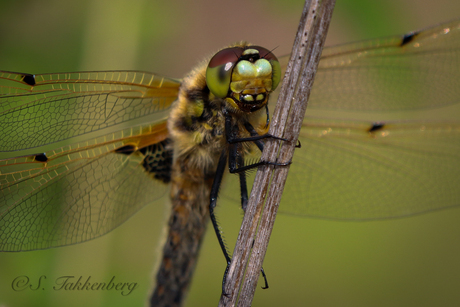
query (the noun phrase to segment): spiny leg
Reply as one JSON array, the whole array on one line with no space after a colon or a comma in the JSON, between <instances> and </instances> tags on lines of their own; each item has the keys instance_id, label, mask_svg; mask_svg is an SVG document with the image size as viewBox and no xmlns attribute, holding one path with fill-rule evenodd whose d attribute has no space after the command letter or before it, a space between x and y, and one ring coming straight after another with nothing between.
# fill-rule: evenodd
<instances>
[{"instance_id":1,"label":"spiny leg","mask_svg":"<svg viewBox=\"0 0 460 307\"><path fill-rule=\"evenodd\" d=\"M291 162L285 163L281 163L261 161L250 165L244 166L244 160L242 155L238 153L238 144L245 142L254 142L262 152L265 144L260 140L267 138L272 138L287 141L286 139L277 137L269 134L259 135L248 121L244 124L246 129L252 137L244 138L238 138L239 131L237 126L232 126L232 119L227 110L223 110L225 118L225 129L228 145L229 143L228 152L224 149L221 154L218 164L211 191L210 204L209 208L211 220L218 240L227 262L227 266L224 275L222 286L222 294L226 295L224 288L231 260L231 258L223 240L214 211L217 201L218 192L221 184L227 158L228 158L229 168L230 173L239 173L241 196L241 204L245 213L248 199L247 185L245 171L263 165L288 166ZM263 267L261 271L265 283L264 289L268 288L268 282ZM269 122L267 116L267 123Z\"/></svg>"},{"instance_id":2,"label":"spiny leg","mask_svg":"<svg viewBox=\"0 0 460 307\"><path fill-rule=\"evenodd\" d=\"M226 167L227 159L227 149L224 149L221 154L218 164L210 194L210 200L209 211L212 224L222 251L226 260L227 264L222 284L222 294L226 295L224 289L227 275L231 259L228 252L222 237L216 217L214 211L217 203L217 199L219 190Z\"/></svg>"},{"instance_id":3,"label":"spiny leg","mask_svg":"<svg viewBox=\"0 0 460 307\"><path fill-rule=\"evenodd\" d=\"M225 119L225 131L227 139L228 144L231 144L245 142L254 142L258 146L261 151L263 150L263 144L260 140L268 138L276 139L285 141L289 140L282 138L268 134L259 135L253 127L248 121L244 123L246 129L251 135L251 137L243 138L238 137L238 129L232 125L232 117L227 110L224 109L223 112Z\"/></svg>"},{"instance_id":4,"label":"spiny leg","mask_svg":"<svg viewBox=\"0 0 460 307\"><path fill-rule=\"evenodd\" d=\"M253 127L249 122L246 122L245 125L246 130L250 133L252 137L259 136L255 129ZM257 145L261 152L263 151L264 143L259 140L253 142ZM267 116L266 127L268 127L270 121L269 118L268 107L266 107ZM282 138L274 137L269 134L264 135L268 138L269 137L285 141L287 141L286 139ZM296 148L301 148L301 145L300 140L297 140Z\"/></svg>"},{"instance_id":5,"label":"spiny leg","mask_svg":"<svg viewBox=\"0 0 460 307\"><path fill-rule=\"evenodd\" d=\"M227 262L227 265L224 274L222 285L222 294L226 296L225 289L225 285L227 276L231 261L231 258L223 240L214 211L217 203L217 198L227 160L227 156L229 152L228 163L229 161L229 168L237 168L237 164L243 164L243 157L238 154L238 144L230 144L229 147L228 152L224 149L221 154L211 190L209 211L211 220L222 251ZM244 211L246 210L248 199L248 194L247 190L246 177L244 171L239 173L241 196L241 204ZM265 284L264 289L268 288L268 283L265 272L262 267L261 271Z\"/></svg>"},{"instance_id":6,"label":"spiny leg","mask_svg":"<svg viewBox=\"0 0 460 307\"><path fill-rule=\"evenodd\" d=\"M246 177L246 173L245 172L241 172L237 175L239 175L240 186L241 196L241 206L244 212L246 212L247 205L248 201L248 194ZM243 163L243 158L240 156L236 156L238 157L237 160L238 165L242 165Z\"/></svg>"},{"instance_id":7,"label":"spiny leg","mask_svg":"<svg viewBox=\"0 0 460 307\"><path fill-rule=\"evenodd\" d=\"M273 136L268 134L262 135L258 135L255 130L249 122L246 122L245 125L246 130L251 134L251 137L245 138L233 138L232 139L233 135L229 133L227 140L230 136L231 140L229 143L230 149L235 148L234 150L230 150L229 163L229 169L230 173L237 173L241 174L248 170L264 165L285 166L290 165L291 161L284 163L273 162L265 161L261 161L248 165L244 165L244 163L241 159L237 166L236 159L237 156L243 158L237 152L237 148L236 144L243 142L254 142L261 152L262 150L263 152L264 144L261 140L265 138L272 138L281 140L286 141L286 139L281 138Z\"/></svg>"}]
</instances>

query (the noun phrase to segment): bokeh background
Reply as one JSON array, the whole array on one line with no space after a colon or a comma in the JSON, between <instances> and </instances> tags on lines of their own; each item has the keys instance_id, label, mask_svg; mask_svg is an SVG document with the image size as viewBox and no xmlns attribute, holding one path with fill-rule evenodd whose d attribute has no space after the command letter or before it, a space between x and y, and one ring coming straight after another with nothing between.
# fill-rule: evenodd
<instances>
[{"instance_id":1,"label":"bokeh background","mask_svg":"<svg viewBox=\"0 0 460 307\"><path fill-rule=\"evenodd\" d=\"M153 0L87 0L71 1L53 0L29 1L1 0L0 5L0 69L20 72L37 73L85 70L145 70L172 77L181 77L203 57L232 42L246 40L268 48L276 48L275 54L289 54L303 5L302 0L194 0L157 1ZM278 217L264 264L269 279L270 289L257 291L252 306L459 306L460 299L460 209L451 209L409 218L374 222L341 222L283 216ZM159 242L168 212L167 198L146 207L120 227L104 237L77 245L41 251L0 254L0 306L144 306L150 291L159 252ZM404 33L460 17L460 2L456 0L423 1L419 0L338 0L328 38L327 45ZM208 230L186 306L215 306L219 299L225 262L213 233ZM53 280L62 276L90 276L93 282L108 282L114 275L117 282L137 282L137 287L130 295L124 296L118 291L52 291ZM233 248L242 217L237 204L230 204L222 200L219 204L218 213L229 247ZM26 274L36 283L41 275L47 276L42 289L35 290L13 291L11 285L14 278Z\"/></svg>"}]
</instances>

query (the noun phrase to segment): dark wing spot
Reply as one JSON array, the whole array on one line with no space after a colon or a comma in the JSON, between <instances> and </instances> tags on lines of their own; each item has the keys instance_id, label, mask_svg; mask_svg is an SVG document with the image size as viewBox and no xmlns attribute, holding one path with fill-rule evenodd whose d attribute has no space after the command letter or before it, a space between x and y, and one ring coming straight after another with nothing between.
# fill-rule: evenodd
<instances>
[{"instance_id":1,"label":"dark wing spot","mask_svg":"<svg viewBox=\"0 0 460 307\"><path fill-rule=\"evenodd\" d=\"M166 183L170 182L171 178L171 174L173 159L173 150L169 148L168 144L172 142L169 138L163 141L140 149L140 152L145 155L143 162L143 167L148 173L152 174L154 178L162 181Z\"/></svg>"},{"instance_id":2,"label":"dark wing spot","mask_svg":"<svg viewBox=\"0 0 460 307\"><path fill-rule=\"evenodd\" d=\"M119 148L115 150L116 153L120 153L122 154L129 155L136 151L136 147L133 145L126 145L124 146Z\"/></svg>"},{"instance_id":3,"label":"dark wing spot","mask_svg":"<svg viewBox=\"0 0 460 307\"><path fill-rule=\"evenodd\" d=\"M24 74L21 81L31 86L34 86L36 84L35 80L35 76L31 74Z\"/></svg>"},{"instance_id":4,"label":"dark wing spot","mask_svg":"<svg viewBox=\"0 0 460 307\"><path fill-rule=\"evenodd\" d=\"M48 160L48 159L45 153L43 153L35 155L35 161L42 162L47 162Z\"/></svg>"},{"instance_id":5,"label":"dark wing spot","mask_svg":"<svg viewBox=\"0 0 460 307\"><path fill-rule=\"evenodd\" d=\"M420 32L412 32L404 35L401 43L400 46L403 46L407 44L413 40L418 34Z\"/></svg>"},{"instance_id":6,"label":"dark wing spot","mask_svg":"<svg viewBox=\"0 0 460 307\"><path fill-rule=\"evenodd\" d=\"M382 128L386 125L384 124L386 123L380 122L376 123L373 123L371 127L371 128L367 131L371 133L379 130L384 129Z\"/></svg>"}]
</instances>

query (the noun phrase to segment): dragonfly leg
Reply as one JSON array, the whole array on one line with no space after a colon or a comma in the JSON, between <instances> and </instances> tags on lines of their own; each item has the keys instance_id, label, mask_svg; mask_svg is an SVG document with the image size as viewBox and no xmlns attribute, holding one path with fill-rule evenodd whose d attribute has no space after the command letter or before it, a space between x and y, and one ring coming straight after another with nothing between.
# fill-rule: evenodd
<instances>
[{"instance_id":1,"label":"dragonfly leg","mask_svg":"<svg viewBox=\"0 0 460 307\"><path fill-rule=\"evenodd\" d=\"M250 133L251 137L244 138L240 138L236 137L238 131L232 126L230 117L226 116L225 124L226 128L227 140L230 146L229 167L230 173L240 173L257 167L263 165L286 166L291 164L291 161L284 163L262 161L249 165L243 166L242 160L238 167L236 165L236 157L241 155L238 155L237 148L236 144L243 142L253 142L256 144L260 151L263 151L264 143L260 140L267 138L272 138L280 140L287 141L286 139L267 134L262 135L258 135L256 131L250 123L246 121L245 126L246 130Z\"/></svg>"},{"instance_id":2,"label":"dragonfly leg","mask_svg":"<svg viewBox=\"0 0 460 307\"><path fill-rule=\"evenodd\" d=\"M232 118L226 109L222 111L225 117L225 129L226 133L227 141L230 144L245 142L254 142L258 146L261 151L263 150L263 143L259 140L270 138L280 140L289 141L286 139L268 134L259 135L254 128L248 121L244 123L246 130L250 133L251 137L242 138L238 137L238 128L232 125Z\"/></svg>"},{"instance_id":3,"label":"dragonfly leg","mask_svg":"<svg viewBox=\"0 0 460 307\"><path fill-rule=\"evenodd\" d=\"M269 125L270 121L270 116L269 114L268 103L265 107L266 115L267 119L266 120L266 129Z\"/></svg>"},{"instance_id":4,"label":"dragonfly leg","mask_svg":"<svg viewBox=\"0 0 460 307\"><path fill-rule=\"evenodd\" d=\"M256 141L257 141L268 138L280 140L284 141L288 141L287 139L275 136L267 133L267 134L251 136L252 137L240 138L235 138L227 139L228 143L232 144L233 143L247 142L250 141L257 143ZM248 125L250 125L249 122Z\"/></svg>"},{"instance_id":5,"label":"dragonfly leg","mask_svg":"<svg viewBox=\"0 0 460 307\"><path fill-rule=\"evenodd\" d=\"M250 123L246 122L245 125L246 130L254 137L258 135L254 128L253 127ZM263 135L267 138L271 138L287 141L287 139L276 137L269 134L268 134ZM261 151L263 150L263 147L264 143L259 140L255 142ZM301 148L301 145L300 140L297 140L296 148ZM259 145L260 144L262 145Z\"/></svg>"},{"instance_id":6,"label":"dragonfly leg","mask_svg":"<svg viewBox=\"0 0 460 307\"><path fill-rule=\"evenodd\" d=\"M248 201L248 193L246 177L246 173L245 172L241 172L237 175L239 175L240 183L241 199L241 203L243 211L246 212L247 205ZM262 266L261 270L261 273L264 279L264 281L265 285L261 288L264 289L268 289L268 282L267 277L263 268ZM243 158L239 155L237 159L238 160L238 164L241 165L243 164ZM252 244L253 246L254 244L254 239Z\"/></svg>"},{"instance_id":7,"label":"dragonfly leg","mask_svg":"<svg viewBox=\"0 0 460 307\"><path fill-rule=\"evenodd\" d=\"M247 165L232 169L229 169L229 172L232 173L238 173L244 172L248 170L256 168L260 166L268 165L279 166L287 166L291 164L293 162L291 161L281 163L277 162L261 161L259 162Z\"/></svg>"},{"instance_id":8,"label":"dragonfly leg","mask_svg":"<svg viewBox=\"0 0 460 307\"><path fill-rule=\"evenodd\" d=\"M248 201L248 193L246 177L246 172L240 172L239 174L241 197L241 206L244 212L246 212L247 205ZM237 145L233 143L230 147L230 156L235 157L236 155L236 159L229 159L229 168L231 163L235 164L232 160L236 160L237 165L242 165L244 163L242 155L237 155ZM265 285L261 288L266 289L268 288L268 281L265 272L263 268L261 268L261 273L264 279ZM224 285L227 275L228 269L230 268L228 264L224 276ZM236 165L233 165L234 168L236 168ZM252 244L254 246L254 240Z\"/></svg>"},{"instance_id":9,"label":"dragonfly leg","mask_svg":"<svg viewBox=\"0 0 460 307\"><path fill-rule=\"evenodd\" d=\"M231 259L228 251L222 236L214 211L216 207L218 194L220 186L221 186L222 178L226 168L227 158L227 149L224 149L221 154L216 171L210 195L210 201L209 210L211 221L219 243L227 263L227 267L225 271L223 280L222 285L222 294L226 296L224 289L227 274Z\"/></svg>"},{"instance_id":10,"label":"dragonfly leg","mask_svg":"<svg viewBox=\"0 0 460 307\"><path fill-rule=\"evenodd\" d=\"M245 172L241 172L237 175L239 175L240 186L241 196L241 206L244 212L246 212L247 205L248 201L248 194L246 177L246 173ZM243 164L243 160L242 156L237 156L238 164L238 165L242 165Z\"/></svg>"}]
</instances>

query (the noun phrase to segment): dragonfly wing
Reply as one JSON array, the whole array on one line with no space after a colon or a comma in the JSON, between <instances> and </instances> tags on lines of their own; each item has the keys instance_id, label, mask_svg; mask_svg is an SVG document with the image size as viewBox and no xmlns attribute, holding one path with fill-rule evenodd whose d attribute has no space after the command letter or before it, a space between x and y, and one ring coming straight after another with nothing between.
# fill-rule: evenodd
<instances>
[{"instance_id":1,"label":"dragonfly wing","mask_svg":"<svg viewBox=\"0 0 460 307\"><path fill-rule=\"evenodd\" d=\"M164 174L155 174L159 169L150 169L148 173L145 163L153 164L152 159L159 159L167 149L164 140L150 147L148 151L127 151L133 140L120 140L96 146L74 146L49 152L44 161L44 156L29 156L0 160L0 251L19 251L40 249L77 243L95 238L110 231L119 225L145 205L161 197L167 191L167 185L153 177L157 175L163 178ZM168 159L161 161L162 167L173 162L170 155ZM167 168L165 176L170 176ZM164 123L161 128L166 130Z\"/></svg>"},{"instance_id":2,"label":"dragonfly wing","mask_svg":"<svg viewBox=\"0 0 460 307\"><path fill-rule=\"evenodd\" d=\"M338 219L377 219L403 216L460 205L460 191L457 187L460 172L460 20L404 36L327 48L323 52L299 139L303 147L296 150L279 210L292 214Z\"/></svg>"},{"instance_id":3,"label":"dragonfly wing","mask_svg":"<svg viewBox=\"0 0 460 307\"><path fill-rule=\"evenodd\" d=\"M308 110L319 109L358 111L395 111L437 107L454 104L459 102L460 59L459 55L460 43L460 19L452 22L402 36L397 36L354 43L324 48L315 79L308 106ZM282 69L286 69L289 57L285 56L280 58ZM272 95L272 101L276 101L277 92Z\"/></svg>"},{"instance_id":4,"label":"dragonfly wing","mask_svg":"<svg viewBox=\"0 0 460 307\"><path fill-rule=\"evenodd\" d=\"M387 123L383 126L357 121L337 121L309 118L302 128L300 139L303 147L296 150L279 211L291 214L336 219L364 220L400 217L460 205L460 191L457 186L460 176L460 122L453 123L439 122L423 122Z\"/></svg>"},{"instance_id":5,"label":"dragonfly wing","mask_svg":"<svg viewBox=\"0 0 460 307\"><path fill-rule=\"evenodd\" d=\"M146 204L155 200L165 193L172 160L171 151L167 146L167 135L166 121L169 106L176 99L180 82L146 73L122 71L118 72L91 72L35 75L6 72L0 73L0 168L0 250L10 251L31 250L78 243L103 235L119 225Z\"/></svg>"},{"instance_id":6,"label":"dragonfly wing","mask_svg":"<svg viewBox=\"0 0 460 307\"><path fill-rule=\"evenodd\" d=\"M46 151L38 148L45 145L53 144L52 148L106 135L127 127L164 120L167 116L167 110L171 104L177 97L179 81L158 76L149 73L130 71L110 71L106 72L85 72L35 75L6 72L0 72L0 130L3 136L0 140L0 152L4 153L1 157L12 156L23 155L22 150L36 148L35 152Z\"/></svg>"},{"instance_id":7,"label":"dragonfly wing","mask_svg":"<svg viewBox=\"0 0 460 307\"><path fill-rule=\"evenodd\" d=\"M341 120L309 117L304 121L299 138L302 147L296 149L282 197L279 212L290 215L345 220L367 220L402 217L460 205L460 191L457 186L460 176L460 121L441 122L417 121L375 123L349 119ZM236 203L240 202L238 195L239 188L237 176L228 176L222 194ZM248 172L248 185L253 184L255 172ZM248 164L257 160L248 160ZM457 108L456 115L460 114Z\"/></svg>"}]
</instances>

